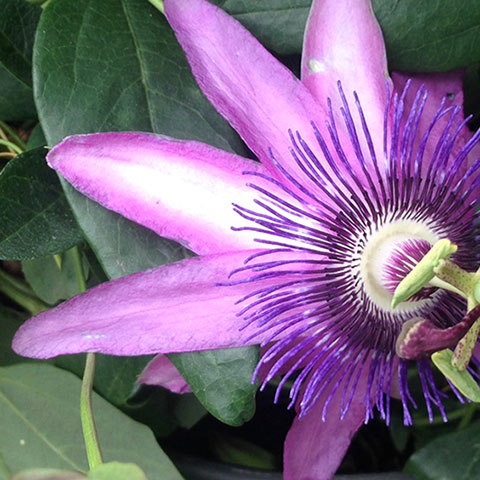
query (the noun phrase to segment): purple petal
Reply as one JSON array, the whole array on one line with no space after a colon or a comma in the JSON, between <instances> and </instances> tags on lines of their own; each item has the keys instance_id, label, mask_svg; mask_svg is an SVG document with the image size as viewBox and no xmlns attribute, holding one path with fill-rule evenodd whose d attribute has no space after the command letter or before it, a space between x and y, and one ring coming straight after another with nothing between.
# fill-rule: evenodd
<instances>
[{"instance_id":1,"label":"purple petal","mask_svg":"<svg viewBox=\"0 0 480 480\"><path fill-rule=\"evenodd\" d=\"M169 390L172 392L180 394L191 392L191 388L174 365L165 355L159 354L151 360L142 372L138 380L139 383L156 386L160 386Z\"/></svg>"},{"instance_id":2,"label":"purple petal","mask_svg":"<svg viewBox=\"0 0 480 480\"><path fill-rule=\"evenodd\" d=\"M314 121L327 139L328 135L324 124L325 115L321 107L297 78L265 49L241 24L217 7L204 0L165 0L165 14L185 52L197 82L208 99L236 130L259 159L274 172L269 148L281 163L296 176L298 169L289 151L290 142L287 130L300 131L311 147L319 151L310 122Z\"/></svg>"},{"instance_id":3,"label":"purple petal","mask_svg":"<svg viewBox=\"0 0 480 480\"><path fill-rule=\"evenodd\" d=\"M443 100L446 102L444 108L461 106L458 117L460 121L464 119L463 110L463 92L462 88L465 69L459 69L448 72L436 73L408 74L393 72L392 77L396 92L402 92L408 79L411 83L405 98L405 107L407 111L411 108L420 87L424 85L428 92L428 96L423 113L420 119L418 128L421 133L425 132L436 114ZM439 119L430 136L426 149L425 158L433 158L433 152L451 116L445 115ZM453 148L451 158L458 153L473 134L465 127ZM480 153L478 145L469 156L470 164L477 159ZM422 135L418 135L415 140L415 150L421 143ZM428 162L424 162L424 168L428 167ZM463 167L467 169L467 161Z\"/></svg>"},{"instance_id":4,"label":"purple petal","mask_svg":"<svg viewBox=\"0 0 480 480\"><path fill-rule=\"evenodd\" d=\"M296 418L287 436L284 449L284 480L330 480L338 468L350 444L352 438L365 419L366 409L364 400L368 369L364 369L366 373L363 373L349 409L342 421L340 415L343 389L339 388L330 402L325 422L322 421L324 402L328 399L329 391L322 395L308 413L300 419Z\"/></svg>"},{"instance_id":5,"label":"purple petal","mask_svg":"<svg viewBox=\"0 0 480 480\"><path fill-rule=\"evenodd\" d=\"M381 30L376 20L369 0L315 0L312 5L306 29L302 59L302 81L323 106L329 96L334 106L341 106L336 82L341 81L347 98L353 105L353 91L357 92L364 111L370 132L374 140L378 141L377 149L380 154L383 137L383 120L386 101L386 84L389 80L385 48Z\"/></svg>"},{"instance_id":6,"label":"purple petal","mask_svg":"<svg viewBox=\"0 0 480 480\"><path fill-rule=\"evenodd\" d=\"M50 358L58 355L85 352L99 352L107 354L126 356L201 350L243 346L255 327L238 330L243 326L242 320L236 317L239 307L234 302L255 290L279 281L275 278L253 282L239 283L233 286L216 286L221 282L225 282L232 269L243 265L244 260L256 251L247 251L193 258L132 275L100 285L62 304L27 321L19 330L13 339L13 349L20 355L35 358ZM256 335L254 343L261 343L263 335Z\"/></svg>"},{"instance_id":7,"label":"purple petal","mask_svg":"<svg viewBox=\"0 0 480 480\"><path fill-rule=\"evenodd\" d=\"M253 248L253 235L249 232L233 232L230 226L237 225L241 219L233 210L232 202L250 205L255 192L246 186L247 180L241 173L246 170L263 172L261 165L234 155L197 142L176 140L145 133L103 133L69 137L53 149L47 156L48 164L60 173L79 191L108 208L151 229L160 235L178 241L200 255Z\"/></svg>"}]
</instances>

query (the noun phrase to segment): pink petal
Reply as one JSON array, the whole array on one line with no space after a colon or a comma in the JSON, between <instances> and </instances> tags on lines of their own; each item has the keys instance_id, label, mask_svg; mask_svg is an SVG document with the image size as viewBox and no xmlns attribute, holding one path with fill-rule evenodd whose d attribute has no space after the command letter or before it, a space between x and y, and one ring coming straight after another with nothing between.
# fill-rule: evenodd
<instances>
[{"instance_id":1,"label":"pink petal","mask_svg":"<svg viewBox=\"0 0 480 480\"><path fill-rule=\"evenodd\" d=\"M165 355L159 354L151 360L142 372L138 380L139 383L156 386L160 386L169 390L172 392L180 394L191 392L191 388L174 365Z\"/></svg>"},{"instance_id":2,"label":"pink petal","mask_svg":"<svg viewBox=\"0 0 480 480\"><path fill-rule=\"evenodd\" d=\"M259 159L275 173L269 150L271 148L276 158L292 173L298 176L298 169L289 151L290 142L287 130L300 131L311 147L323 159L312 131L311 120L315 123L325 137L329 138L324 124L325 115L321 107L297 78L265 49L241 24L217 7L204 0L166 0L164 4L166 16L185 52L197 82L208 99L236 130Z\"/></svg>"},{"instance_id":3,"label":"pink petal","mask_svg":"<svg viewBox=\"0 0 480 480\"><path fill-rule=\"evenodd\" d=\"M102 133L69 137L53 149L47 156L48 164L60 173L79 191L108 208L151 229L160 235L178 241L198 254L213 253L252 248L252 234L248 232L233 232L230 227L246 223L232 210L233 201L245 206L249 206L256 193L245 185L249 179L241 173L246 170L264 172L260 164L197 142L176 140L145 133Z\"/></svg>"},{"instance_id":4,"label":"pink petal","mask_svg":"<svg viewBox=\"0 0 480 480\"><path fill-rule=\"evenodd\" d=\"M242 265L244 261L253 251L190 258L183 261L127 276L98 286L60 305L29 320L22 326L14 337L13 348L19 354L34 358L50 358L58 355L85 352L98 352L114 355L138 355L201 350L242 346L245 339L252 333L251 329L239 330L243 322L235 316L239 308L234 302L260 285L248 283L232 286L215 286L219 282L225 282L231 270Z\"/></svg>"},{"instance_id":5,"label":"pink petal","mask_svg":"<svg viewBox=\"0 0 480 480\"><path fill-rule=\"evenodd\" d=\"M338 468L349 446L353 436L364 421L366 412L364 398L368 372L365 368L347 414L343 420L340 419L340 411L341 399L343 391L340 386L329 405L325 423L322 419L324 403L328 397L328 392L321 395L311 410L302 419L296 418L287 436L284 448L284 480L330 480Z\"/></svg>"},{"instance_id":6,"label":"pink petal","mask_svg":"<svg viewBox=\"0 0 480 480\"><path fill-rule=\"evenodd\" d=\"M50 358L58 355L85 352L100 352L106 354L126 356L203 350L234 347L259 343L269 336L271 332L265 332L250 338L257 330L253 324L241 330L246 325L236 314L244 307L234 304L241 298L258 290L276 285L279 281L278 277L265 275L263 279L247 281L253 273L249 270L244 270L232 276L233 286L217 286L229 281L229 275L233 270L243 266L246 259L259 250L249 250L187 259L183 261L127 276L98 286L46 312L40 314L27 321L17 332L13 341L13 349L20 355L35 358ZM282 274L281 281L287 282L297 279L299 274ZM291 265L287 264L279 268L291 272ZM306 265L302 270L315 267Z\"/></svg>"},{"instance_id":7,"label":"pink petal","mask_svg":"<svg viewBox=\"0 0 480 480\"><path fill-rule=\"evenodd\" d=\"M311 9L306 29L302 59L302 80L318 101L325 105L329 96L335 108L342 104L338 92L337 82L341 81L343 89L351 106L354 106L353 91L357 91L373 139L377 141L377 153L382 153L383 129L383 120L386 101L386 84L389 80L385 48L381 30L376 20L369 0L314 0ZM343 120L338 112L337 119L343 126Z\"/></svg>"}]
</instances>

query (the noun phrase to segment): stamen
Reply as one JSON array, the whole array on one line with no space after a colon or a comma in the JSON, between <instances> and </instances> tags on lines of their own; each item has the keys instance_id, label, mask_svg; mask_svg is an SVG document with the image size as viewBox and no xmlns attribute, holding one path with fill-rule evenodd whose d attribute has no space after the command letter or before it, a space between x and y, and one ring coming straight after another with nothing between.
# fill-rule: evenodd
<instances>
[{"instance_id":1,"label":"stamen","mask_svg":"<svg viewBox=\"0 0 480 480\"><path fill-rule=\"evenodd\" d=\"M425 85L412 94L412 83L408 81L403 92L392 94L387 87L382 143L369 128L357 93L353 92L357 119L353 115L340 82L338 86L340 108L336 112L329 98L326 126L329 138L324 138L314 123L312 129L318 144L310 146L304 139L308 132L288 132L291 142L290 159L277 158L270 152L272 163L277 169L277 177L246 171L251 180L248 184L259 195L252 208L234 204L234 209L245 223L232 229L256 231L258 244L266 249L247 258L222 285L252 284L252 290L237 301L244 328L255 324L257 328L248 341L262 335L263 345L269 345L255 370L255 378L260 375L261 388L276 375L284 375L276 390L275 402L288 380L299 370L290 390L291 407L297 402L302 417L319 401L323 404L322 419L328 415L338 397L341 418L346 415L355 396L363 397L366 407L366 421L372 417L375 406L388 424L390 413L389 395L393 374L398 376L405 423L411 424L410 406L417 407L409 391L407 373L408 361L396 358L395 347L403 326L416 316L429 320L428 327L444 336L463 319L465 308L463 300L448 292L428 287L417 293L412 302L404 302L397 312L390 308L393 290L439 238L448 238L459 247L455 260L462 267L480 260L480 243L474 234L479 215L475 209L480 187L480 159L466 166L467 157L480 141L480 133L475 134L461 149L456 146L465 127L459 108L441 105L429 123L423 128L429 97ZM442 394L435 385L428 357L416 361L429 418L433 420L433 406L437 407L443 417ZM304 183L290 174L284 162L292 162L305 179ZM455 396L463 398L456 388L452 388ZM281 195L269 191L269 184Z\"/></svg>"}]
</instances>

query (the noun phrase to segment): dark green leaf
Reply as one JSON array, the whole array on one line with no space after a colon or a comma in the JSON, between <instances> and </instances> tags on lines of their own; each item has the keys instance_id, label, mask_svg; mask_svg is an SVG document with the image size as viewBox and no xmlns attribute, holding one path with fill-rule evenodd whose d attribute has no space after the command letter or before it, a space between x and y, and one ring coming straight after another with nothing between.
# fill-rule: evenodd
<instances>
[{"instance_id":1,"label":"dark green leaf","mask_svg":"<svg viewBox=\"0 0 480 480\"><path fill-rule=\"evenodd\" d=\"M96 367L94 385L95 390L107 400L117 406L124 406L128 399L136 389L136 382L138 377L146 365L151 360L152 356L126 357L120 357L108 356L97 354L96 361ZM75 373L78 377L82 377L85 364L85 355L73 355L69 356L62 356L55 358L55 364L60 367Z\"/></svg>"},{"instance_id":2,"label":"dark green leaf","mask_svg":"<svg viewBox=\"0 0 480 480\"><path fill-rule=\"evenodd\" d=\"M37 124L33 129L28 139L27 145L27 149L30 150L43 146L47 144L43 131L40 124Z\"/></svg>"},{"instance_id":3,"label":"dark green leaf","mask_svg":"<svg viewBox=\"0 0 480 480\"><path fill-rule=\"evenodd\" d=\"M0 369L0 429L3 433L0 437L0 454L8 471L12 474L28 468L51 468L72 470L82 472L87 470L86 458L81 430L79 404L80 380L73 375L50 365L40 364L20 364ZM181 480L181 476L157 444L150 430L145 426L133 421L101 398L94 394L93 406L101 445L105 461L121 460L139 465L151 479L173 480ZM0 479L8 478L0 470Z\"/></svg>"},{"instance_id":4,"label":"dark green leaf","mask_svg":"<svg viewBox=\"0 0 480 480\"><path fill-rule=\"evenodd\" d=\"M0 119L11 121L28 119L36 117L32 91L32 49L36 26L41 12L39 8L17 0L0 0Z\"/></svg>"},{"instance_id":5,"label":"dark green leaf","mask_svg":"<svg viewBox=\"0 0 480 480\"><path fill-rule=\"evenodd\" d=\"M35 47L36 86L39 115L49 144L54 144L69 134L114 130L146 130L178 137L200 140L227 150L242 151L243 146L235 133L215 111L198 89L183 54L163 16L144 0L92 0L88 2L63 0L52 2L43 14ZM65 190L80 226L108 276L114 278L154 266L175 261L188 255L186 250L106 210L65 185ZM192 362L181 367L184 374L194 377L201 374ZM244 417L250 416L253 406L252 397ZM220 364L225 353L212 353ZM225 403L225 399L210 397L210 402ZM245 389L250 388L250 378L245 377Z\"/></svg>"},{"instance_id":6,"label":"dark green leaf","mask_svg":"<svg viewBox=\"0 0 480 480\"><path fill-rule=\"evenodd\" d=\"M175 137L200 140L225 149L241 148L241 143L233 131L203 96L196 85L182 51L164 17L145 0L92 0L86 3L73 0L55 0L49 5L42 16L35 45L35 78L39 116L49 144L54 145L69 134L131 129L157 132Z\"/></svg>"},{"instance_id":7,"label":"dark green leaf","mask_svg":"<svg viewBox=\"0 0 480 480\"><path fill-rule=\"evenodd\" d=\"M139 0L98 0L84 3L71 0L51 3L42 16L35 52L36 76L39 113L48 142L53 145L69 134L116 130L143 130L159 132L177 137L194 138L228 149L241 146L238 138L198 90L182 52L162 15L146 2ZM110 279L150 267L184 258L186 250L102 208L78 194L71 188L65 189L78 221Z\"/></svg>"},{"instance_id":8,"label":"dark green leaf","mask_svg":"<svg viewBox=\"0 0 480 480\"><path fill-rule=\"evenodd\" d=\"M220 351L208 351L178 354L172 354L168 357L182 373L197 397L207 410L222 421L233 426L238 426L251 419L255 410L254 398L257 386L251 383L252 376L259 359L259 347L246 347Z\"/></svg>"},{"instance_id":9,"label":"dark green leaf","mask_svg":"<svg viewBox=\"0 0 480 480\"><path fill-rule=\"evenodd\" d=\"M27 119L34 118L36 114L31 87L26 86L10 74L0 63L0 119L7 121L21 121Z\"/></svg>"},{"instance_id":10,"label":"dark green leaf","mask_svg":"<svg viewBox=\"0 0 480 480\"><path fill-rule=\"evenodd\" d=\"M137 465L117 462L109 462L98 466L88 472L88 477L92 480L117 480L121 479L130 480L147 480L145 474Z\"/></svg>"},{"instance_id":11,"label":"dark green leaf","mask_svg":"<svg viewBox=\"0 0 480 480\"><path fill-rule=\"evenodd\" d=\"M399 2L393 2L389 0L373 0L374 10L384 33L390 69L394 70L413 71L444 71L472 64L480 60L480 50L478 46L480 39L480 11L477 0L447 0L419 2L415 0L403 0Z\"/></svg>"},{"instance_id":12,"label":"dark green leaf","mask_svg":"<svg viewBox=\"0 0 480 480\"><path fill-rule=\"evenodd\" d=\"M0 200L2 207L0 214L0 259L29 259L62 252L81 241L81 235L73 218L56 175L45 163L45 148L39 148L24 153L10 161L0 175Z\"/></svg>"},{"instance_id":13,"label":"dark green leaf","mask_svg":"<svg viewBox=\"0 0 480 480\"><path fill-rule=\"evenodd\" d=\"M480 11L477 0L446 0L418 2L418 0L405 0L393 2L389 0L373 0L373 7L384 34L387 50L390 69L400 71L443 71L469 65L480 60ZM279 54L297 54L301 52L304 31L311 0L267 0L260 2L256 0L245 0L241 2L234 0L215 0L215 2L240 21L267 47Z\"/></svg>"},{"instance_id":14,"label":"dark green leaf","mask_svg":"<svg viewBox=\"0 0 480 480\"><path fill-rule=\"evenodd\" d=\"M26 318L26 315L17 312L0 306L0 365L4 366L26 360L24 358L17 355L12 351L11 342L15 333Z\"/></svg>"},{"instance_id":15,"label":"dark green leaf","mask_svg":"<svg viewBox=\"0 0 480 480\"><path fill-rule=\"evenodd\" d=\"M437 438L413 454L408 461L404 470L413 475L420 480L474 480L478 479L480 470L480 422L477 421L466 429L459 432L450 433Z\"/></svg>"},{"instance_id":16,"label":"dark green leaf","mask_svg":"<svg viewBox=\"0 0 480 480\"><path fill-rule=\"evenodd\" d=\"M304 32L310 6L312 0L265 0L261 2L257 0L244 0L240 2L236 0L214 0L213 2L220 6L239 21L248 29L268 48L279 54L297 54L301 52Z\"/></svg>"}]
</instances>

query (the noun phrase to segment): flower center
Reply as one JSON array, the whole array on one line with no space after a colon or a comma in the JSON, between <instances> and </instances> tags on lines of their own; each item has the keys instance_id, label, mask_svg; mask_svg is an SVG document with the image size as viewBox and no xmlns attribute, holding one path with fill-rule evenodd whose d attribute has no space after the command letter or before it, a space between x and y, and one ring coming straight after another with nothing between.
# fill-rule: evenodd
<instances>
[{"instance_id":1,"label":"flower center","mask_svg":"<svg viewBox=\"0 0 480 480\"><path fill-rule=\"evenodd\" d=\"M386 311L392 312L391 305L394 290L398 284L428 251L438 238L432 230L425 225L411 220L401 220L381 226L368 240L361 256L360 270L365 292L378 307ZM426 289L420 293L411 301L401 303L394 311L402 312L415 310L423 300L431 294L432 290Z\"/></svg>"}]
</instances>

